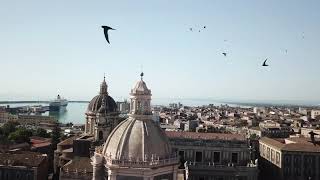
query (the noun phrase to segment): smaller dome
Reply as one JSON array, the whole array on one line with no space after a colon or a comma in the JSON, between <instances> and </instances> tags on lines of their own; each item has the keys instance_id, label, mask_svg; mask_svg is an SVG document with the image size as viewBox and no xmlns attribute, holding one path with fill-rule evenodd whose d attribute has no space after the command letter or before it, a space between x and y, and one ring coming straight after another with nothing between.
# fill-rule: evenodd
<instances>
[{"instance_id":1,"label":"smaller dome","mask_svg":"<svg viewBox=\"0 0 320 180\"><path fill-rule=\"evenodd\" d=\"M117 105L113 98L111 96L107 95L98 95L94 97L90 102L87 109L87 112L99 113L104 112L109 113L113 112L117 112ZM103 104L103 99L105 99L104 102Z\"/></svg>"}]
</instances>

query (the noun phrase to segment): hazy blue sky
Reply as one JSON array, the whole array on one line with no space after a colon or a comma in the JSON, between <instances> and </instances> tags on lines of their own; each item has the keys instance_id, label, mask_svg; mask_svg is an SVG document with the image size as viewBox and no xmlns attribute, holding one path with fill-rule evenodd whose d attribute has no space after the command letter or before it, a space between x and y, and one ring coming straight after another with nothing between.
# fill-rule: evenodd
<instances>
[{"instance_id":1,"label":"hazy blue sky","mask_svg":"<svg viewBox=\"0 0 320 180\"><path fill-rule=\"evenodd\" d=\"M266 1L242 0L215 0L199 1L189 0L174 1L170 0L148 1L112 1L64 0L49 1L37 0L20 1L14 0L6 1L0 0L0 100L15 99L52 99L58 92L69 99L79 99L88 100L98 93L99 85L103 78L103 73L107 74L110 95L116 98L127 97L130 90L138 79L141 65L145 73L145 79L155 98L206 98L236 100L320 100L320 10L320 0L270 0ZM110 32L111 45L106 43L101 25L108 25L118 30ZM206 29L201 32L190 32L189 27L200 28L205 25ZM261 64L265 58L269 59L270 67L262 68ZM225 59L221 53L225 51L229 54Z\"/></svg>"}]
</instances>

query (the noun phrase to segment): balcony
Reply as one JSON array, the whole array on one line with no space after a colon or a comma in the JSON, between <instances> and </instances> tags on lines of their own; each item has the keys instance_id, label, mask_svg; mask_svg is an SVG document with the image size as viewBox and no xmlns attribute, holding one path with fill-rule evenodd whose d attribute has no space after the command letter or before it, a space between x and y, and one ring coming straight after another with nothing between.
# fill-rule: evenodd
<instances>
[{"instance_id":1,"label":"balcony","mask_svg":"<svg viewBox=\"0 0 320 180\"><path fill-rule=\"evenodd\" d=\"M105 157L105 159L108 165L111 166L127 167L146 168L151 168L164 166L178 164L179 162L179 158L177 157L173 157L166 159L149 160L145 161L133 160L120 160L112 159L108 157Z\"/></svg>"}]
</instances>

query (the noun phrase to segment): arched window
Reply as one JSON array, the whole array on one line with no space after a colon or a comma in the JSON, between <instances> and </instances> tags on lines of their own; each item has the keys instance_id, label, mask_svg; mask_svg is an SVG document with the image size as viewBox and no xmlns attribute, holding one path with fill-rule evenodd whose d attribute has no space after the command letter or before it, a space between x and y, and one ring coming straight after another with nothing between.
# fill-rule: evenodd
<instances>
[{"instance_id":1,"label":"arched window","mask_svg":"<svg viewBox=\"0 0 320 180\"><path fill-rule=\"evenodd\" d=\"M147 101L144 103L144 111L148 110L148 107L149 105Z\"/></svg>"},{"instance_id":2,"label":"arched window","mask_svg":"<svg viewBox=\"0 0 320 180\"><path fill-rule=\"evenodd\" d=\"M141 102L139 100L137 103L137 110L138 114L140 114L142 109L141 108Z\"/></svg>"},{"instance_id":3,"label":"arched window","mask_svg":"<svg viewBox=\"0 0 320 180\"><path fill-rule=\"evenodd\" d=\"M20 172L16 172L16 179L20 179Z\"/></svg>"},{"instance_id":4,"label":"arched window","mask_svg":"<svg viewBox=\"0 0 320 180\"><path fill-rule=\"evenodd\" d=\"M101 131L99 131L99 140L102 140L103 138L103 132Z\"/></svg>"},{"instance_id":5,"label":"arched window","mask_svg":"<svg viewBox=\"0 0 320 180\"><path fill-rule=\"evenodd\" d=\"M31 175L28 173L26 176L26 178L27 180L31 180Z\"/></svg>"}]
</instances>

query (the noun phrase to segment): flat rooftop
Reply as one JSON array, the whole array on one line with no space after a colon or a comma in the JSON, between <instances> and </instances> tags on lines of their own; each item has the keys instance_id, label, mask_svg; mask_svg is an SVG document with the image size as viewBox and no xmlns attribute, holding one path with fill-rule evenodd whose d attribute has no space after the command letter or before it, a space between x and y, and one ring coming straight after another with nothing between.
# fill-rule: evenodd
<instances>
[{"instance_id":1,"label":"flat rooftop","mask_svg":"<svg viewBox=\"0 0 320 180\"><path fill-rule=\"evenodd\" d=\"M179 139L183 139L202 140L232 140L245 141L246 139L244 135L236 134L217 133L203 133L193 132L175 131L165 131L165 133L169 139L173 139L175 138Z\"/></svg>"},{"instance_id":2,"label":"flat rooftop","mask_svg":"<svg viewBox=\"0 0 320 180\"><path fill-rule=\"evenodd\" d=\"M272 138L264 137L259 140L259 141L280 150L285 151L307 152L315 152L320 153L320 139L315 139L315 143L311 142L311 139L309 138L300 137L284 138Z\"/></svg>"}]
</instances>

